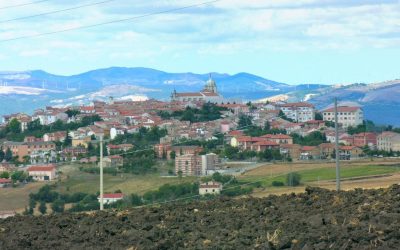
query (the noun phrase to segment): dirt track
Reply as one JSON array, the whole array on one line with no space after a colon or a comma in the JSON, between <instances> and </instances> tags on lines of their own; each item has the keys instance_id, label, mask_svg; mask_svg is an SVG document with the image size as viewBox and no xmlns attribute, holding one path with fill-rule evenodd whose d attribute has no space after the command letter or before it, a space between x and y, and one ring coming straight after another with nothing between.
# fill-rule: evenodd
<instances>
[{"instance_id":1,"label":"dirt track","mask_svg":"<svg viewBox=\"0 0 400 250\"><path fill-rule=\"evenodd\" d=\"M307 189L307 193L295 195L272 196L260 199L220 199L216 201L194 202L187 204L168 204L155 208L143 208L120 212L106 212L89 214L69 214L33 217L24 217L20 216L0 221L0 249L170 249L331 249L398 249L400 242L400 186L396 185L388 189L372 190L358 190L338 193L314 188Z\"/></svg>"}]
</instances>

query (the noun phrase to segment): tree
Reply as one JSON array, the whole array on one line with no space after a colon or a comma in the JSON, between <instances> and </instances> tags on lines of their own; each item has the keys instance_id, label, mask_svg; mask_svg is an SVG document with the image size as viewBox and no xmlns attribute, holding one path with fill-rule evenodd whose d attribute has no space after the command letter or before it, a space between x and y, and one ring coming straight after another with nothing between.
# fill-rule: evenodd
<instances>
[{"instance_id":1,"label":"tree","mask_svg":"<svg viewBox=\"0 0 400 250\"><path fill-rule=\"evenodd\" d=\"M2 162L4 160L5 154L3 150L3 147L0 147L0 162Z\"/></svg>"},{"instance_id":2,"label":"tree","mask_svg":"<svg viewBox=\"0 0 400 250\"><path fill-rule=\"evenodd\" d=\"M65 201L61 199L58 199L53 202L51 207L54 213L60 213L64 212L65 206Z\"/></svg>"},{"instance_id":3,"label":"tree","mask_svg":"<svg viewBox=\"0 0 400 250\"><path fill-rule=\"evenodd\" d=\"M288 173L286 177L286 183L288 186L292 186L292 187L300 185L301 178L300 174L299 174L296 172L290 172L292 173Z\"/></svg>"},{"instance_id":4,"label":"tree","mask_svg":"<svg viewBox=\"0 0 400 250\"><path fill-rule=\"evenodd\" d=\"M41 124L39 119L36 119L36 120L29 122L27 126L27 130L30 132L37 131L37 130L41 130L43 126Z\"/></svg>"},{"instance_id":5,"label":"tree","mask_svg":"<svg viewBox=\"0 0 400 250\"><path fill-rule=\"evenodd\" d=\"M180 169L178 172L178 176L181 181L183 174L183 173Z\"/></svg>"},{"instance_id":6,"label":"tree","mask_svg":"<svg viewBox=\"0 0 400 250\"><path fill-rule=\"evenodd\" d=\"M16 171L11 174L11 179L12 179L14 183L18 181L21 182L22 182L28 179L28 178L27 174L23 171Z\"/></svg>"},{"instance_id":7,"label":"tree","mask_svg":"<svg viewBox=\"0 0 400 250\"><path fill-rule=\"evenodd\" d=\"M30 198L29 203L28 214L33 215L35 207L36 207L36 201L34 199Z\"/></svg>"},{"instance_id":8,"label":"tree","mask_svg":"<svg viewBox=\"0 0 400 250\"><path fill-rule=\"evenodd\" d=\"M30 156L29 155L25 155L24 157L23 155L23 162L24 164L28 164L30 161Z\"/></svg>"},{"instance_id":9,"label":"tree","mask_svg":"<svg viewBox=\"0 0 400 250\"><path fill-rule=\"evenodd\" d=\"M321 113L319 112L318 111L315 115L315 120L321 120L322 122L323 118L323 117Z\"/></svg>"},{"instance_id":10,"label":"tree","mask_svg":"<svg viewBox=\"0 0 400 250\"><path fill-rule=\"evenodd\" d=\"M9 172L3 172L0 174L0 178L5 178L6 179L10 178L10 176Z\"/></svg>"},{"instance_id":11,"label":"tree","mask_svg":"<svg viewBox=\"0 0 400 250\"><path fill-rule=\"evenodd\" d=\"M64 129L64 122L62 120L58 119L57 118L56 122L55 122L52 124L51 125L52 130L54 130L59 131Z\"/></svg>"},{"instance_id":12,"label":"tree","mask_svg":"<svg viewBox=\"0 0 400 250\"><path fill-rule=\"evenodd\" d=\"M79 114L82 113L78 110L67 110L65 113L67 114L69 118L74 117Z\"/></svg>"},{"instance_id":13,"label":"tree","mask_svg":"<svg viewBox=\"0 0 400 250\"><path fill-rule=\"evenodd\" d=\"M21 132L21 123L15 118L13 118L9 123L7 126L8 130L12 133L17 134Z\"/></svg>"},{"instance_id":14,"label":"tree","mask_svg":"<svg viewBox=\"0 0 400 250\"><path fill-rule=\"evenodd\" d=\"M271 129L270 122L268 121L266 121L264 125L264 130L269 131Z\"/></svg>"},{"instance_id":15,"label":"tree","mask_svg":"<svg viewBox=\"0 0 400 250\"><path fill-rule=\"evenodd\" d=\"M252 125L252 117L248 115L242 114L240 114L239 119L238 125L240 129L241 128L247 127Z\"/></svg>"},{"instance_id":16,"label":"tree","mask_svg":"<svg viewBox=\"0 0 400 250\"><path fill-rule=\"evenodd\" d=\"M291 122L294 122L294 120L290 118L287 117L282 110L280 110L278 116L283 119Z\"/></svg>"},{"instance_id":17,"label":"tree","mask_svg":"<svg viewBox=\"0 0 400 250\"><path fill-rule=\"evenodd\" d=\"M67 146L71 146L72 144L72 137L70 135L68 129L66 132L66 136L64 141L63 144L63 145L67 147Z\"/></svg>"},{"instance_id":18,"label":"tree","mask_svg":"<svg viewBox=\"0 0 400 250\"><path fill-rule=\"evenodd\" d=\"M133 206L138 206L143 205L142 197L138 195L134 194L131 194L130 199L132 207Z\"/></svg>"},{"instance_id":19,"label":"tree","mask_svg":"<svg viewBox=\"0 0 400 250\"><path fill-rule=\"evenodd\" d=\"M41 201L39 207L39 211L42 215L46 214L47 208L46 203L45 201Z\"/></svg>"},{"instance_id":20,"label":"tree","mask_svg":"<svg viewBox=\"0 0 400 250\"><path fill-rule=\"evenodd\" d=\"M4 160L6 160L8 162L12 160L13 159L13 155L11 149L9 148L7 148L4 158Z\"/></svg>"},{"instance_id":21,"label":"tree","mask_svg":"<svg viewBox=\"0 0 400 250\"><path fill-rule=\"evenodd\" d=\"M176 152L175 151L171 151L170 153L170 157L171 159L175 159L176 155Z\"/></svg>"}]
</instances>

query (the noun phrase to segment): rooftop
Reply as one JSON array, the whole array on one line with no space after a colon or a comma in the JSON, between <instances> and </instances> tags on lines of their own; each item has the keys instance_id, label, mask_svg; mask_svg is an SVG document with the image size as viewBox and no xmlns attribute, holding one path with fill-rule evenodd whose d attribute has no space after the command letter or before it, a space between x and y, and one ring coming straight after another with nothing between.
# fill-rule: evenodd
<instances>
[{"instance_id":1,"label":"rooftop","mask_svg":"<svg viewBox=\"0 0 400 250\"><path fill-rule=\"evenodd\" d=\"M337 108L338 112L355 112L361 109L361 107L353 106L341 106ZM331 108L329 108L323 111L324 112L334 112L335 110L335 108L333 107Z\"/></svg>"}]
</instances>

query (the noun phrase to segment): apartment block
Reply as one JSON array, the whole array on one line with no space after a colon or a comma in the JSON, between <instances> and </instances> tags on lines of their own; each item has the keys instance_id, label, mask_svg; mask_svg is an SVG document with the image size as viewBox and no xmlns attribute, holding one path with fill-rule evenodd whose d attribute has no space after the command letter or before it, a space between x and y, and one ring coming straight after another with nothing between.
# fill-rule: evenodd
<instances>
[{"instance_id":1,"label":"apartment block","mask_svg":"<svg viewBox=\"0 0 400 250\"><path fill-rule=\"evenodd\" d=\"M310 121L315 119L315 108L312 104L305 102L299 102L295 103L288 103L281 105L280 104L280 109L285 115L287 117L297 122L305 122Z\"/></svg>"},{"instance_id":2,"label":"apartment block","mask_svg":"<svg viewBox=\"0 0 400 250\"><path fill-rule=\"evenodd\" d=\"M341 106L339 107L338 108L338 123L342 125L342 127L346 128L351 126L355 127L363 123L364 118L362 109L360 107L352 106ZM334 122L335 120L335 112L334 108L330 108L328 109L327 109L322 112L324 121L329 121Z\"/></svg>"},{"instance_id":3,"label":"apartment block","mask_svg":"<svg viewBox=\"0 0 400 250\"><path fill-rule=\"evenodd\" d=\"M398 133L393 132L389 131L387 131L377 136L377 146L378 150L391 151L400 151L400 134Z\"/></svg>"}]
</instances>

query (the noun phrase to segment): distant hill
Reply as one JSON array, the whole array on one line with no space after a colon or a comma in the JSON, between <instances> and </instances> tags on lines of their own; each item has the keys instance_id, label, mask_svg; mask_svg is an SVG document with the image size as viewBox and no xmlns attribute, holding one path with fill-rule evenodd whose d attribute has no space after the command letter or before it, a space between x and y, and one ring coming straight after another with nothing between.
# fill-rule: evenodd
<instances>
[{"instance_id":1,"label":"distant hill","mask_svg":"<svg viewBox=\"0 0 400 250\"><path fill-rule=\"evenodd\" d=\"M0 86L5 85L9 87L0 87L0 106L4 107L0 110L0 115L20 111L31 112L36 108L51 104L65 104L78 100L83 103L90 101L90 96L99 99L105 98L109 95L120 97L135 95L145 96L164 100L169 100L170 93L175 89L179 91L196 91L201 90L208 79L210 74L180 73L169 73L153 69L137 67L138 68L112 67L111 68L101 69L91 71L76 75L66 76L54 75L41 70L18 72L0 72ZM258 76L246 73L241 73L234 75L215 73L211 76L217 83L220 92L227 97L238 97L247 100L283 93L289 90L292 86L262 78ZM119 88L108 88L119 84ZM11 106L10 100L14 100Z\"/></svg>"}]
</instances>

